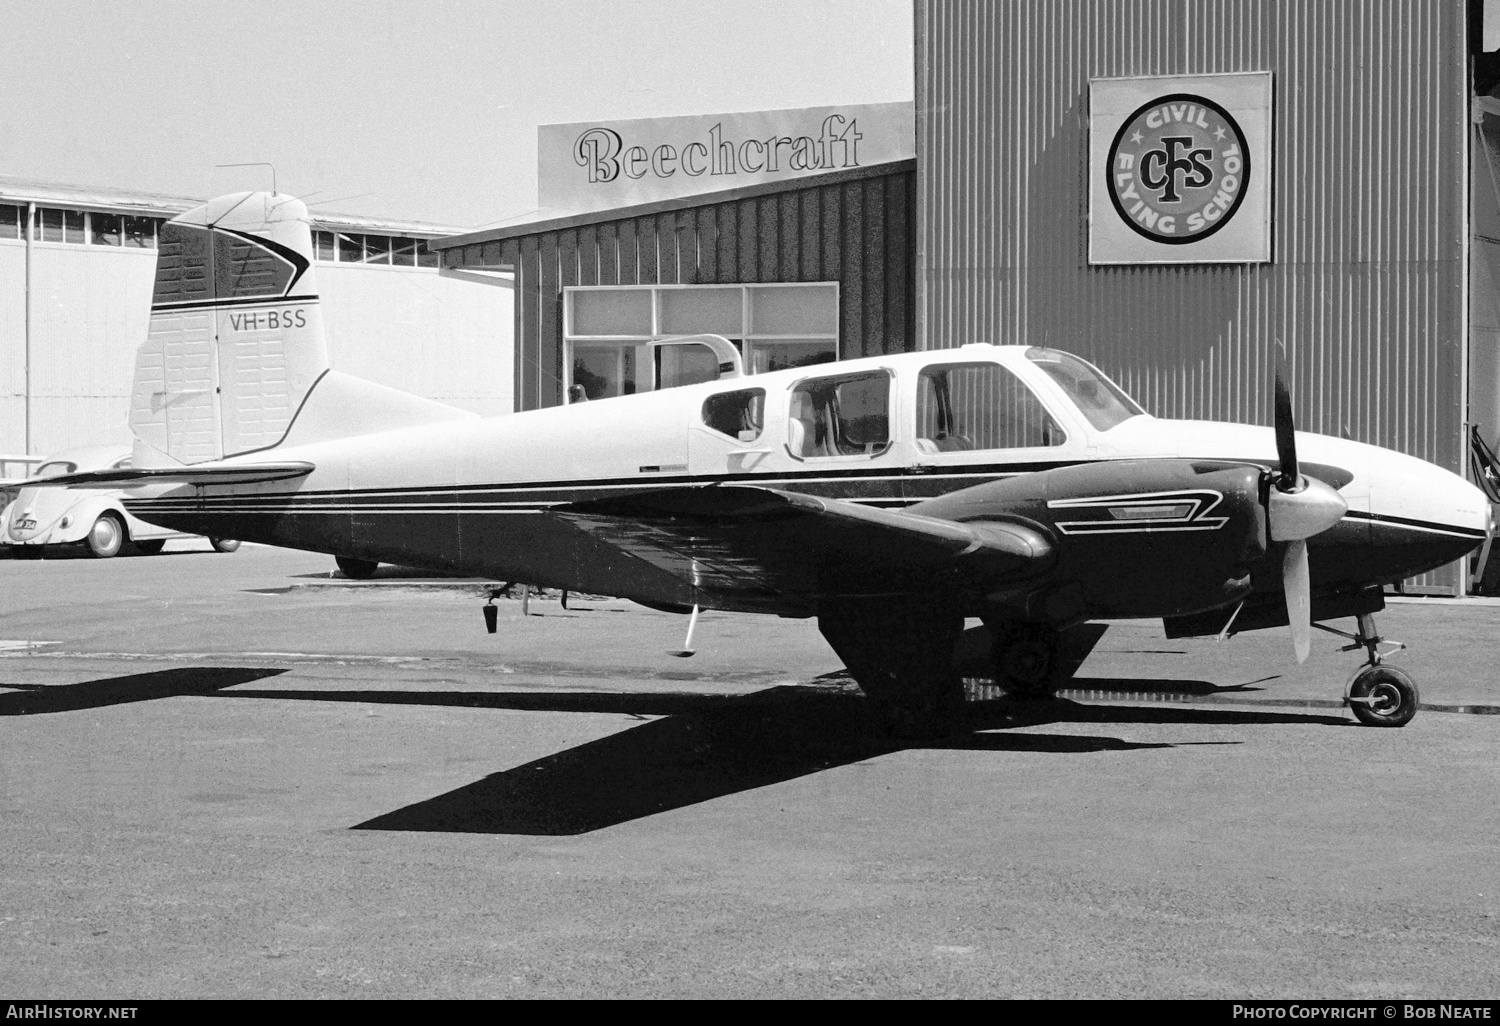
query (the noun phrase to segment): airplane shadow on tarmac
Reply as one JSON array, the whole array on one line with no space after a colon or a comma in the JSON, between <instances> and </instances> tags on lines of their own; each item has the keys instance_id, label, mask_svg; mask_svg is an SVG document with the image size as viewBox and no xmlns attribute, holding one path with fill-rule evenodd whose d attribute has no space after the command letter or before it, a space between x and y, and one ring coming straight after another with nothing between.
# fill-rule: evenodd
<instances>
[{"instance_id":1,"label":"airplane shadow on tarmac","mask_svg":"<svg viewBox=\"0 0 1500 1026\"><path fill-rule=\"evenodd\" d=\"M177 668L65 685L36 685L0 682L0 688L11 689L13 693L0 695L0 717L67 712L174 697L214 694L227 688L282 674L288 670L276 668L204 667L200 668Z\"/></svg>"},{"instance_id":2,"label":"airplane shadow on tarmac","mask_svg":"<svg viewBox=\"0 0 1500 1026\"><path fill-rule=\"evenodd\" d=\"M357 824L353 829L536 835L580 834L914 747L888 740L875 729L862 696L853 691L785 685L742 696L581 693L264 689L229 691L225 689L284 673L285 669L227 668L173 669L66 685L3 685L16 693L0 695L0 716L63 712L187 695L231 698L464 707L513 711L613 713L658 719L484 778L454 790ZM1117 737L1038 733L1005 733L1005 729L1059 723L1133 723L1349 725L1345 718L1293 713L1082 704L1064 699L1025 702L1004 699L968 703L969 732L919 747L975 751L1050 753L1064 755L1179 747L1126 741ZM1199 694L1215 687L1201 682L1165 681Z\"/></svg>"},{"instance_id":3,"label":"airplane shadow on tarmac","mask_svg":"<svg viewBox=\"0 0 1500 1026\"><path fill-rule=\"evenodd\" d=\"M544 835L580 834L909 748L877 733L861 696L781 687L738 698L596 694L546 695L455 695L455 704L511 709L611 712L663 716L657 720L484 778L460 788L358 824L354 829ZM1043 702L983 702L969 705L971 733L921 745L959 750L1078 754L1177 747L1169 744L1141 744L1106 736L989 732L1001 728L1060 722L1135 723L1346 724L1339 718L1276 713L1094 706L1059 700ZM410 694L407 700L448 704L448 696ZM394 696L365 692L349 701L380 701ZM301 696L339 701L339 692Z\"/></svg>"}]
</instances>

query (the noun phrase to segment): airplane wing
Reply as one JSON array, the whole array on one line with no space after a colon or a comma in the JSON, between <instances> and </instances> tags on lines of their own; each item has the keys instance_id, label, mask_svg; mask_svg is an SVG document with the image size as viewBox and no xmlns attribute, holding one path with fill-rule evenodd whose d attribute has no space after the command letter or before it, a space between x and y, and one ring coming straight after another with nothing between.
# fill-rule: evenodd
<instances>
[{"instance_id":1,"label":"airplane wing","mask_svg":"<svg viewBox=\"0 0 1500 1026\"><path fill-rule=\"evenodd\" d=\"M29 479L21 482L22 486L42 485L84 487L124 487L148 483L205 485L214 484L240 484L264 482L305 476L315 469L312 463L287 461L255 464L202 464L190 466L159 468L119 468Z\"/></svg>"},{"instance_id":2,"label":"airplane wing","mask_svg":"<svg viewBox=\"0 0 1500 1026\"><path fill-rule=\"evenodd\" d=\"M985 588L1042 572L1054 561L1053 545L1042 532L1026 524L1001 520L957 522L761 486L716 485L659 490L556 507L551 511L600 541L689 583L697 593L740 608L786 608L806 605L818 595L874 595L908 593L929 587L971 584Z\"/></svg>"}]
</instances>

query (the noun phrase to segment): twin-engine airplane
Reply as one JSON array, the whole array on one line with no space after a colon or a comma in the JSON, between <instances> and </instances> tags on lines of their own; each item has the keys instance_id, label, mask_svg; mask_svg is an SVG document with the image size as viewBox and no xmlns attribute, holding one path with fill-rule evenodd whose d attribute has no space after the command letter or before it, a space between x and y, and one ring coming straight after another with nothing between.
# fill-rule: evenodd
<instances>
[{"instance_id":1,"label":"twin-engine airplane","mask_svg":"<svg viewBox=\"0 0 1500 1026\"><path fill-rule=\"evenodd\" d=\"M130 512L168 528L335 554L348 567L387 561L632 599L651 607L686 612L699 607L815 618L891 732L916 736L947 729L963 698L953 656L967 616L989 625L996 676L1012 693L1045 694L1057 685L1059 631L1092 618L1163 618L1170 636L1202 636L1289 624L1298 661L1307 656L1311 623L1353 615L1369 663L1352 678L1345 697L1364 723L1398 727L1414 715L1419 695L1409 676L1383 662L1372 614L1383 607L1382 586L1459 559L1484 541L1492 525L1486 497L1454 473L1393 451L1293 430L1291 405L1278 373L1274 428L1153 419L1090 363L1052 348L979 345L745 375L735 346L716 335L662 342L708 346L721 362L717 381L486 419L332 371L326 358L306 208L290 196L249 192L217 199L168 223L162 231L149 337L139 351L130 420L137 440L131 469L51 479L50 484L131 483Z\"/></svg>"}]
</instances>

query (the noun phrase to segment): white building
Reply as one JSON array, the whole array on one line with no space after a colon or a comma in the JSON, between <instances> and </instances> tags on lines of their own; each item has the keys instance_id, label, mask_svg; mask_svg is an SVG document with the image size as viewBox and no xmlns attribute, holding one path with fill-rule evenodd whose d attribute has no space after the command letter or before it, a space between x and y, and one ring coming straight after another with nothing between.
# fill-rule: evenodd
<instances>
[{"instance_id":1,"label":"white building","mask_svg":"<svg viewBox=\"0 0 1500 1026\"><path fill-rule=\"evenodd\" d=\"M155 269L157 228L162 222L203 202L199 199L97 188L82 188L0 177L0 453L51 453L74 445L128 441L127 412L136 349L146 336ZM501 279L488 283L441 274L427 241L459 230L423 223L352 217L313 211L314 240L331 362L338 370L486 415L513 411L513 292Z\"/></svg>"}]
</instances>

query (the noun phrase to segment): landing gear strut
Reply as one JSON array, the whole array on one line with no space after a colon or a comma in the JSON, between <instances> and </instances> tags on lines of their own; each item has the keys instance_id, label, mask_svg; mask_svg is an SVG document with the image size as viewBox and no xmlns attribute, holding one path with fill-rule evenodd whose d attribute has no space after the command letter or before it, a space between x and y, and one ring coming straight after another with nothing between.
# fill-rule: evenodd
<instances>
[{"instance_id":1,"label":"landing gear strut","mask_svg":"<svg viewBox=\"0 0 1500 1026\"><path fill-rule=\"evenodd\" d=\"M1411 676L1399 668L1384 664L1382 646L1388 646L1390 651L1405 648L1403 643L1386 640L1378 635L1372 613L1357 614L1357 629L1355 633L1344 632L1321 624L1313 624L1321 629L1351 639L1351 644L1342 647L1340 651L1366 650L1368 662L1352 675L1346 688L1344 700L1361 722L1369 726L1400 727L1411 721L1419 706L1419 692Z\"/></svg>"}]
</instances>

